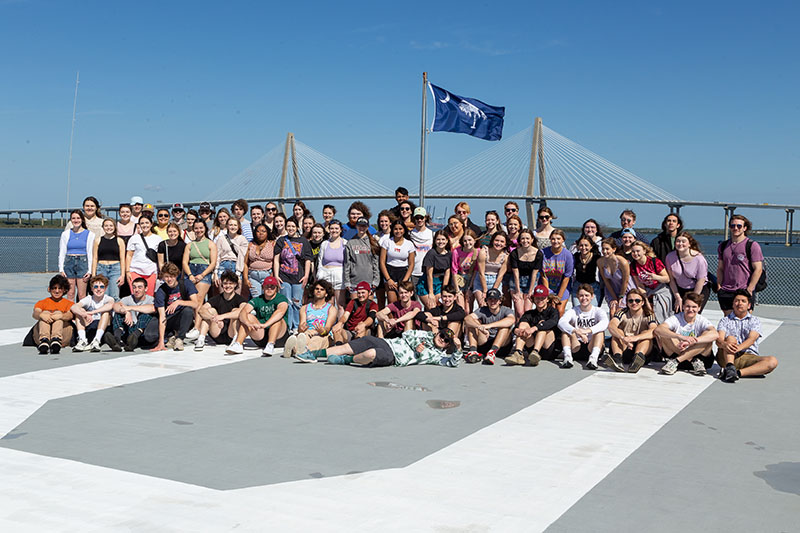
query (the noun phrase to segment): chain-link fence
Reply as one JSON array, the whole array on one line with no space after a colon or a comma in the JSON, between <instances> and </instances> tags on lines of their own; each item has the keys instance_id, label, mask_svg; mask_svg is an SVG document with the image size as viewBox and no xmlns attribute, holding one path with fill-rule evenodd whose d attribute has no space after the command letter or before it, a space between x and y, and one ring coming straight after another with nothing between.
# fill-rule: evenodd
<instances>
[{"instance_id":1,"label":"chain-link fence","mask_svg":"<svg viewBox=\"0 0 800 533\"><path fill-rule=\"evenodd\" d=\"M0 238L0 273L35 272L56 272L58 268L59 237L38 237L4 236ZM764 304L800 306L800 258L774 257L766 257L765 262L768 278L768 287L758 295L758 302ZM706 256L710 273L716 273L717 257L712 254ZM716 295L712 293L711 299L716 301Z\"/></svg>"}]
</instances>

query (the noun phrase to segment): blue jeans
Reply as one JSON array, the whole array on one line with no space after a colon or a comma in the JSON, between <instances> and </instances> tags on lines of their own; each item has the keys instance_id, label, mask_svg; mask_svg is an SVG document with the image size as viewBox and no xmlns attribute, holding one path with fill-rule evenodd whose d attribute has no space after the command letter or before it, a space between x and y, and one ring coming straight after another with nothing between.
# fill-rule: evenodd
<instances>
[{"instance_id":1,"label":"blue jeans","mask_svg":"<svg viewBox=\"0 0 800 533\"><path fill-rule=\"evenodd\" d=\"M283 281L280 291L289 301L289 307L287 311L288 317L288 325L289 329L297 329L299 326L299 310L302 304L303 290L303 286L300 284L290 284Z\"/></svg>"},{"instance_id":2,"label":"blue jeans","mask_svg":"<svg viewBox=\"0 0 800 533\"><path fill-rule=\"evenodd\" d=\"M592 299L592 306L598 307L602 304L604 293L604 288L602 283L596 281L590 284L594 290L594 295ZM582 283L577 282L577 280L572 280L571 299L573 307L579 307L579 301L577 297L577 292L578 288Z\"/></svg>"},{"instance_id":3,"label":"blue jeans","mask_svg":"<svg viewBox=\"0 0 800 533\"><path fill-rule=\"evenodd\" d=\"M268 270L248 270L248 278L250 285L250 292L252 299L260 296L263 292L262 284L265 278L272 274L271 268Z\"/></svg>"},{"instance_id":4,"label":"blue jeans","mask_svg":"<svg viewBox=\"0 0 800 533\"><path fill-rule=\"evenodd\" d=\"M120 262L110 264L104 264L98 263L96 271L97 274L106 276L109 280L106 292L106 294L117 300L119 299L119 287L117 283L121 275L121 271Z\"/></svg>"},{"instance_id":5,"label":"blue jeans","mask_svg":"<svg viewBox=\"0 0 800 533\"><path fill-rule=\"evenodd\" d=\"M236 260L225 260L220 262L219 267L217 271L217 276L219 276L226 271L230 271L236 273Z\"/></svg>"},{"instance_id":6,"label":"blue jeans","mask_svg":"<svg viewBox=\"0 0 800 533\"><path fill-rule=\"evenodd\" d=\"M64 273L68 279L74 279L81 278L89 271L88 266L88 259L86 255L66 255L64 263Z\"/></svg>"}]
</instances>

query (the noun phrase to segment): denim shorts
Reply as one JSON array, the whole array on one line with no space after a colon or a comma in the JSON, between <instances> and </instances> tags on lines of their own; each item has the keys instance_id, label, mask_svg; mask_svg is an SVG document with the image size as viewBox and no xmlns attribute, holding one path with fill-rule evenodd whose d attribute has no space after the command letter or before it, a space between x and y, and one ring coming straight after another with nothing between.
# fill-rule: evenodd
<instances>
[{"instance_id":1,"label":"denim shorts","mask_svg":"<svg viewBox=\"0 0 800 533\"><path fill-rule=\"evenodd\" d=\"M248 270L248 279L250 283L250 293L253 298L260 296L263 292L262 284L265 278L272 274L272 269L267 270Z\"/></svg>"},{"instance_id":2,"label":"denim shorts","mask_svg":"<svg viewBox=\"0 0 800 533\"><path fill-rule=\"evenodd\" d=\"M88 263L86 255L67 255L64 262L64 272L67 278L71 279L83 277L88 271Z\"/></svg>"},{"instance_id":3,"label":"denim shorts","mask_svg":"<svg viewBox=\"0 0 800 533\"><path fill-rule=\"evenodd\" d=\"M423 275L420 279L417 284L417 294L422 295L427 295L428 293L427 277ZM433 290L434 295L440 295L443 284L443 277L433 276Z\"/></svg>"},{"instance_id":4,"label":"denim shorts","mask_svg":"<svg viewBox=\"0 0 800 533\"><path fill-rule=\"evenodd\" d=\"M492 288L497 278L497 274L485 274L484 276L486 281L487 291ZM474 277L473 286L473 291L478 292L478 291L482 292L483 290L480 279L480 276L476 274Z\"/></svg>"},{"instance_id":5,"label":"denim shorts","mask_svg":"<svg viewBox=\"0 0 800 533\"><path fill-rule=\"evenodd\" d=\"M219 267L217 271L217 276L220 277L224 272L229 271L236 273L238 277L238 273L236 271L236 260L225 260L221 261Z\"/></svg>"},{"instance_id":6,"label":"denim shorts","mask_svg":"<svg viewBox=\"0 0 800 533\"><path fill-rule=\"evenodd\" d=\"M209 266L205 264L193 263L189 264L190 271L193 276L196 276L202 273ZM211 285L211 273L207 274L200 280L196 283L203 283Z\"/></svg>"}]
</instances>

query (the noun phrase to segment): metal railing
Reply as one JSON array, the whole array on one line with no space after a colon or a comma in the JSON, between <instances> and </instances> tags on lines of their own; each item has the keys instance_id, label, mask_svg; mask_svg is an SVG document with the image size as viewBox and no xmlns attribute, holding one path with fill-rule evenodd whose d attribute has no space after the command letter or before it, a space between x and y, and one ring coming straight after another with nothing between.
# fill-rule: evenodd
<instances>
[{"instance_id":1,"label":"metal railing","mask_svg":"<svg viewBox=\"0 0 800 533\"><path fill-rule=\"evenodd\" d=\"M0 273L56 272L58 268L59 236L44 237L0 236ZM758 294L757 301L762 304L794 306L800 306L800 258L776 257L766 257L765 261L768 277L768 287ZM710 273L716 273L717 258L714 253L706 256ZM716 301L716 295L712 293L711 299Z\"/></svg>"}]
</instances>

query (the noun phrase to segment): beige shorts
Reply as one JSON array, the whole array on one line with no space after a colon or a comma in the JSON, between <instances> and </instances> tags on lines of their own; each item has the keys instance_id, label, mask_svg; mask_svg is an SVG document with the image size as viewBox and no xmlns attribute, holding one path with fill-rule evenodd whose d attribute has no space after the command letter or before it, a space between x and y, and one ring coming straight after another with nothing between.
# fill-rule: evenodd
<instances>
[{"instance_id":1,"label":"beige shorts","mask_svg":"<svg viewBox=\"0 0 800 533\"><path fill-rule=\"evenodd\" d=\"M734 364L735 368L738 370L751 366L759 362L761 356L747 352L736 356L735 355Z\"/></svg>"}]
</instances>

